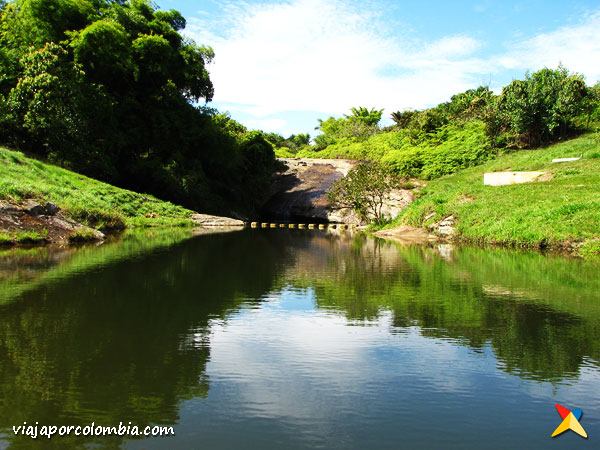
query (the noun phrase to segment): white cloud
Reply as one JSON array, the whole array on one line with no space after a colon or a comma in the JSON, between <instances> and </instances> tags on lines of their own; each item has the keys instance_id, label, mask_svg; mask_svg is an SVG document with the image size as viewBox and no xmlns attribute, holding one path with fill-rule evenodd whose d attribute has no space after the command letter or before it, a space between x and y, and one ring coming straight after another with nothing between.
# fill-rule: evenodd
<instances>
[{"instance_id":1,"label":"white cloud","mask_svg":"<svg viewBox=\"0 0 600 450\"><path fill-rule=\"evenodd\" d=\"M295 0L290 2L255 5L229 3L227 7L228 23L219 22L219 27L227 26L227 31L218 35L211 23L201 19L191 19L186 32L200 43L211 43L217 56L210 70L215 87L215 101L244 104L249 112L258 117L289 110L317 110L340 114L357 105L373 106L391 111L408 107L423 107L442 100L473 85L472 75L487 72L484 62L468 57L481 44L469 36L449 36L434 42L417 42L401 35L391 36L375 13L356 10L339 0Z\"/></svg>"},{"instance_id":2,"label":"white cloud","mask_svg":"<svg viewBox=\"0 0 600 450\"><path fill-rule=\"evenodd\" d=\"M280 134L286 136L293 134L292 130L290 129L286 120L275 118L271 119L251 119L244 121L245 125L251 129L260 130L271 130Z\"/></svg>"},{"instance_id":3,"label":"white cloud","mask_svg":"<svg viewBox=\"0 0 600 450\"><path fill-rule=\"evenodd\" d=\"M505 53L479 57L486 44L468 35L452 35L429 41L416 39L409 26L397 26L391 30L384 10L366 2L359 9L340 0L273 0L267 3L249 4L236 0L225 3L221 17L191 18L185 31L199 43L211 45L217 54L210 68L211 78L215 86L215 101L256 120L243 122L248 126L282 132L290 130L291 124L273 120L273 116L286 111L322 111L324 115L345 113L353 106L385 108L385 115L406 108L424 108L447 100L455 94L489 81L506 84L515 70L539 70L545 66L556 67L561 60L569 70L584 73L589 83L600 79L600 12L587 15L582 22L524 40L513 42Z\"/></svg>"},{"instance_id":4,"label":"white cloud","mask_svg":"<svg viewBox=\"0 0 600 450\"><path fill-rule=\"evenodd\" d=\"M500 58L500 63L503 67L511 69L518 68L534 71L545 67L556 68L560 62L571 71L579 72L586 76L588 83L592 84L600 80L600 12L596 12L586 16L581 23L562 27L555 31L538 35L534 37L515 44L513 49Z\"/></svg>"}]
</instances>

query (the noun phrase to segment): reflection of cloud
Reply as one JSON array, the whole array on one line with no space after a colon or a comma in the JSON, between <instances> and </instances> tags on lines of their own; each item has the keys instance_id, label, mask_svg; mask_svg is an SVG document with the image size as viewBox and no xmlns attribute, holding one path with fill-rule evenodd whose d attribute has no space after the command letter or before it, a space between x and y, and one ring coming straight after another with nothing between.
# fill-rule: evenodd
<instances>
[{"instance_id":1,"label":"reflection of cloud","mask_svg":"<svg viewBox=\"0 0 600 450\"><path fill-rule=\"evenodd\" d=\"M211 324L211 359L206 369L212 384L223 382L237 386L240 401L247 409L246 414L266 418L285 417L290 420L328 418L332 413L348 412L360 406L360 398L377 389L385 390L396 384L414 386L414 393L468 393L473 386L464 358L482 359L463 346L458 346L451 340L431 339L421 336L419 327L410 328L400 334L389 334L392 318L391 313L383 312L376 322L366 324L375 326L349 326L345 318L339 315L313 309L312 305L303 310L297 310L294 306L308 292L295 293L284 290L277 301L265 304L262 309L248 310L224 324ZM491 352L486 359L488 367L495 367L496 362Z\"/></svg>"}]
</instances>

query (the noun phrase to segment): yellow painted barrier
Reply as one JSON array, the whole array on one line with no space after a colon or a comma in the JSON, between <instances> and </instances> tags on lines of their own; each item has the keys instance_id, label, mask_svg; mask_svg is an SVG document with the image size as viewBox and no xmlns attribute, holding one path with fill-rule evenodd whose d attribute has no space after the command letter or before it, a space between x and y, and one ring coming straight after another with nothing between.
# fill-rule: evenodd
<instances>
[{"instance_id":1,"label":"yellow painted barrier","mask_svg":"<svg viewBox=\"0 0 600 450\"><path fill-rule=\"evenodd\" d=\"M329 227L331 229L336 229L337 227L337 225L335 224L330 224Z\"/></svg>"},{"instance_id":2,"label":"yellow painted barrier","mask_svg":"<svg viewBox=\"0 0 600 450\"><path fill-rule=\"evenodd\" d=\"M259 223L257 222L252 222L251 225L252 228L257 228L259 225Z\"/></svg>"},{"instance_id":3,"label":"yellow painted barrier","mask_svg":"<svg viewBox=\"0 0 600 450\"><path fill-rule=\"evenodd\" d=\"M286 226L287 225L282 223L280 224L279 225L280 228L285 228Z\"/></svg>"},{"instance_id":4,"label":"yellow painted barrier","mask_svg":"<svg viewBox=\"0 0 600 450\"><path fill-rule=\"evenodd\" d=\"M276 228L277 226L277 224L275 223L271 223L270 226L270 228Z\"/></svg>"},{"instance_id":5,"label":"yellow painted barrier","mask_svg":"<svg viewBox=\"0 0 600 450\"><path fill-rule=\"evenodd\" d=\"M309 224L308 227L310 229L315 229L315 224Z\"/></svg>"},{"instance_id":6,"label":"yellow painted barrier","mask_svg":"<svg viewBox=\"0 0 600 450\"><path fill-rule=\"evenodd\" d=\"M305 229L306 227L306 225L304 224L298 224L298 228L301 229Z\"/></svg>"},{"instance_id":7,"label":"yellow painted barrier","mask_svg":"<svg viewBox=\"0 0 600 450\"><path fill-rule=\"evenodd\" d=\"M268 223L261 223L261 228L268 228Z\"/></svg>"},{"instance_id":8,"label":"yellow painted barrier","mask_svg":"<svg viewBox=\"0 0 600 450\"><path fill-rule=\"evenodd\" d=\"M326 226L325 224L319 224L318 228L320 229L318 230L323 230L327 227Z\"/></svg>"},{"instance_id":9,"label":"yellow painted barrier","mask_svg":"<svg viewBox=\"0 0 600 450\"><path fill-rule=\"evenodd\" d=\"M296 224L291 223L287 226L291 229L295 229L296 228Z\"/></svg>"}]
</instances>

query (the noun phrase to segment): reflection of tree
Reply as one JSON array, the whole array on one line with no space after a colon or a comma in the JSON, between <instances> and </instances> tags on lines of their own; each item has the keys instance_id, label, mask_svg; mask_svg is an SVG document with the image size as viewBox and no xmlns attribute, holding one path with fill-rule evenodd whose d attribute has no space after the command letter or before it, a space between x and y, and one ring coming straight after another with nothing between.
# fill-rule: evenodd
<instances>
[{"instance_id":1,"label":"reflection of tree","mask_svg":"<svg viewBox=\"0 0 600 450\"><path fill-rule=\"evenodd\" d=\"M0 409L0 428L9 429L14 425L36 421L41 424L88 425L93 421L106 426L118 425L120 421L141 425L177 423L179 403L185 399L206 395L210 384L204 373L209 356L208 328L211 317L224 317L248 298L260 298L272 285L281 255L277 247L260 235L255 239L246 239L243 233L202 236L174 246L167 251L154 251L81 274L76 271L58 282L45 284L21 294L19 299L4 307L0 322L0 396L3 400ZM84 438L69 437L55 440L57 444L82 444ZM33 444L29 437L13 439L13 445Z\"/></svg>"},{"instance_id":2,"label":"reflection of tree","mask_svg":"<svg viewBox=\"0 0 600 450\"><path fill-rule=\"evenodd\" d=\"M335 310L352 320L374 319L384 310L393 312L393 332L416 324L426 337L450 339L478 350L491 345L503 369L526 378L563 379L577 372L585 355L600 360L600 304L596 264L501 250L461 249L449 254L436 248L404 247L360 236L338 238L327 234L284 230L247 230L236 233L204 236L185 241L157 236L156 247L148 237L101 248L47 265L46 271L60 275L35 277L34 289L14 289L8 305L0 306L0 429L6 430L25 421L61 425L116 425L121 421L143 424L176 424L179 404L185 399L206 395L210 386L204 370L210 357L210 323L215 317L226 321L231 312L283 285L313 286L319 307ZM79 446L89 442L73 436L50 441L61 446ZM14 447L38 444L25 437L11 440ZM90 257L105 267L95 270ZM102 443L119 444L120 438Z\"/></svg>"},{"instance_id":3,"label":"reflection of tree","mask_svg":"<svg viewBox=\"0 0 600 450\"><path fill-rule=\"evenodd\" d=\"M424 336L455 339L478 350L489 344L494 349L503 369L527 378L560 379L577 374L584 355L600 361L600 305L599 301L600 283L596 276L598 267L593 263L557 257L548 257L540 254L470 248L455 250L451 258L434 248L415 246L399 246L378 240L356 238L352 246L332 246L326 270L298 262L296 268L288 270L287 277L298 279L297 284L314 286L319 307L339 309L351 320L373 319L384 309L394 313L393 325L396 329L418 324ZM308 258L313 252L309 249L303 253Z\"/></svg>"}]
</instances>

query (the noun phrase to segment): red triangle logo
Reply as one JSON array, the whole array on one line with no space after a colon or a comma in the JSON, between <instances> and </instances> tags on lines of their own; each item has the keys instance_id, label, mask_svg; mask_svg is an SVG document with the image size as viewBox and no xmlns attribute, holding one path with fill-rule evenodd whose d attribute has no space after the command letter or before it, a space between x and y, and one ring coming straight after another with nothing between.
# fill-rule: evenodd
<instances>
[{"instance_id":1,"label":"red triangle logo","mask_svg":"<svg viewBox=\"0 0 600 450\"><path fill-rule=\"evenodd\" d=\"M564 407L559 404L555 404L555 406L557 410L561 417L561 418L565 419L569 414L571 411Z\"/></svg>"}]
</instances>

